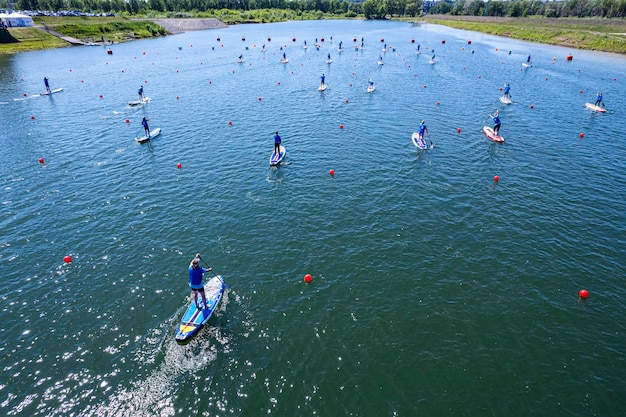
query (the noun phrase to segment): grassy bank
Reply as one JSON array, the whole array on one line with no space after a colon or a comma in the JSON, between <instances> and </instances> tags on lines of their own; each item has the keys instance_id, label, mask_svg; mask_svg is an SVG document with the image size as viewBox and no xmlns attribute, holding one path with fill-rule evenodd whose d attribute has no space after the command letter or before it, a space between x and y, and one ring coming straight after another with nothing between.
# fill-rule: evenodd
<instances>
[{"instance_id":1,"label":"grassy bank","mask_svg":"<svg viewBox=\"0 0 626 417\"><path fill-rule=\"evenodd\" d=\"M103 37L106 41L121 42L136 39L167 35L167 31L162 27L148 20L131 20L121 17L46 17L34 17L35 25L42 28L46 27L55 32L81 40L94 41L99 42ZM0 53L11 53L42 49L47 49L68 46L70 45L66 42L37 28L15 28L7 30L9 34L0 39Z\"/></svg>"},{"instance_id":2,"label":"grassy bank","mask_svg":"<svg viewBox=\"0 0 626 417\"><path fill-rule=\"evenodd\" d=\"M593 50L626 54L626 21L619 19L581 19L569 18L565 19L537 18L508 18L461 16L435 15L423 17L421 21L462 29L474 31L539 43L565 46L580 49Z\"/></svg>"}]
</instances>

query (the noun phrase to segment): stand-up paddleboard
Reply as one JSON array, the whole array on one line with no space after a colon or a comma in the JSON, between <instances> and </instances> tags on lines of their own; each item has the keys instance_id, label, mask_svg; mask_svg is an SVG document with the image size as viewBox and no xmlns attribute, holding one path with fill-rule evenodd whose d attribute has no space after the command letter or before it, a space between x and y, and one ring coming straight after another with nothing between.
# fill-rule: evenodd
<instances>
[{"instance_id":1,"label":"stand-up paddleboard","mask_svg":"<svg viewBox=\"0 0 626 417\"><path fill-rule=\"evenodd\" d=\"M502 96L498 99L504 104L508 104L507 105L512 103L510 97Z\"/></svg>"},{"instance_id":2,"label":"stand-up paddleboard","mask_svg":"<svg viewBox=\"0 0 626 417\"><path fill-rule=\"evenodd\" d=\"M154 128L150 133L149 137L145 136L145 133L144 135L140 137L136 137L135 140L139 143L143 143L149 141L157 136L161 133L161 128Z\"/></svg>"},{"instance_id":3,"label":"stand-up paddleboard","mask_svg":"<svg viewBox=\"0 0 626 417\"><path fill-rule=\"evenodd\" d=\"M370 93L371 93L375 90L375 86L373 85L369 85L367 88L367 92Z\"/></svg>"},{"instance_id":4,"label":"stand-up paddleboard","mask_svg":"<svg viewBox=\"0 0 626 417\"><path fill-rule=\"evenodd\" d=\"M429 61L430 66L431 65L435 64L435 60L431 59Z\"/></svg>"},{"instance_id":5,"label":"stand-up paddleboard","mask_svg":"<svg viewBox=\"0 0 626 417\"><path fill-rule=\"evenodd\" d=\"M531 63L526 62L522 63L522 66L525 67L530 67L533 65L529 64Z\"/></svg>"},{"instance_id":6,"label":"stand-up paddleboard","mask_svg":"<svg viewBox=\"0 0 626 417\"><path fill-rule=\"evenodd\" d=\"M606 109L600 106L590 103L585 103L585 107L592 110L596 112L602 112L602 113L606 112Z\"/></svg>"},{"instance_id":7,"label":"stand-up paddleboard","mask_svg":"<svg viewBox=\"0 0 626 417\"><path fill-rule=\"evenodd\" d=\"M49 95L63 91L63 88L56 88L58 89L54 89L49 92L48 91L40 93L39 96L44 96Z\"/></svg>"},{"instance_id":8,"label":"stand-up paddleboard","mask_svg":"<svg viewBox=\"0 0 626 417\"><path fill-rule=\"evenodd\" d=\"M504 138L500 135L495 133L495 132L492 128L488 126L484 126L483 129L483 133L491 140L495 142L500 142L498 143L504 142Z\"/></svg>"},{"instance_id":9,"label":"stand-up paddleboard","mask_svg":"<svg viewBox=\"0 0 626 417\"><path fill-rule=\"evenodd\" d=\"M286 59L281 59L281 63L284 64L288 63L289 61L289 60L285 58Z\"/></svg>"},{"instance_id":10,"label":"stand-up paddleboard","mask_svg":"<svg viewBox=\"0 0 626 417\"><path fill-rule=\"evenodd\" d=\"M278 156L275 151L271 154L269 162L270 166L276 166L281 163L284 158L286 154L286 150L284 146L280 144L279 148L280 150Z\"/></svg>"},{"instance_id":11,"label":"stand-up paddleboard","mask_svg":"<svg viewBox=\"0 0 626 417\"><path fill-rule=\"evenodd\" d=\"M412 141L414 145L418 148L422 150L426 150L427 149L427 145L423 137L421 139L418 132L414 132L412 135Z\"/></svg>"},{"instance_id":12,"label":"stand-up paddleboard","mask_svg":"<svg viewBox=\"0 0 626 417\"><path fill-rule=\"evenodd\" d=\"M338 50L338 53L341 53L343 50L343 48L338 48L337 52Z\"/></svg>"},{"instance_id":13,"label":"stand-up paddleboard","mask_svg":"<svg viewBox=\"0 0 626 417\"><path fill-rule=\"evenodd\" d=\"M327 87L327 85L325 84L321 85L318 88L319 91L325 91L325 90Z\"/></svg>"},{"instance_id":14,"label":"stand-up paddleboard","mask_svg":"<svg viewBox=\"0 0 626 417\"><path fill-rule=\"evenodd\" d=\"M135 100L128 102L129 107L130 106L136 106L143 105L147 103L151 100L150 97L145 97L142 99Z\"/></svg>"},{"instance_id":15,"label":"stand-up paddleboard","mask_svg":"<svg viewBox=\"0 0 626 417\"><path fill-rule=\"evenodd\" d=\"M379 65L384 65L384 64L382 60L378 60L377 63Z\"/></svg>"},{"instance_id":16,"label":"stand-up paddleboard","mask_svg":"<svg viewBox=\"0 0 626 417\"><path fill-rule=\"evenodd\" d=\"M238 62L239 63L243 63L246 61L243 59L238 59L237 63Z\"/></svg>"},{"instance_id":17,"label":"stand-up paddleboard","mask_svg":"<svg viewBox=\"0 0 626 417\"><path fill-rule=\"evenodd\" d=\"M328 64L330 64L334 61L331 59L327 59L326 62Z\"/></svg>"},{"instance_id":18,"label":"stand-up paddleboard","mask_svg":"<svg viewBox=\"0 0 626 417\"><path fill-rule=\"evenodd\" d=\"M382 50L383 53L386 53L387 51L386 47L385 49L384 47Z\"/></svg>"},{"instance_id":19,"label":"stand-up paddleboard","mask_svg":"<svg viewBox=\"0 0 626 417\"><path fill-rule=\"evenodd\" d=\"M183 343L189 341L212 316L222 298L226 286L221 276L215 276L208 281L204 286L205 294L207 302L207 307L200 310L197 309L195 301L193 297L180 323L175 338L178 343ZM198 293L198 303L202 306L202 296Z\"/></svg>"}]
</instances>

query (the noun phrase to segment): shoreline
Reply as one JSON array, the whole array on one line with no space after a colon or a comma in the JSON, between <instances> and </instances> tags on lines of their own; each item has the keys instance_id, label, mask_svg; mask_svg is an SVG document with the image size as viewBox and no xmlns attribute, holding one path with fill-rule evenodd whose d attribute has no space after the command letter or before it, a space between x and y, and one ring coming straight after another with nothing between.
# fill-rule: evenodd
<instances>
[{"instance_id":1,"label":"shoreline","mask_svg":"<svg viewBox=\"0 0 626 417\"><path fill-rule=\"evenodd\" d=\"M228 25L216 18L165 18L163 19L141 19L144 20L149 20L166 29L171 34L179 34L187 31L206 30L219 29L228 27Z\"/></svg>"}]
</instances>

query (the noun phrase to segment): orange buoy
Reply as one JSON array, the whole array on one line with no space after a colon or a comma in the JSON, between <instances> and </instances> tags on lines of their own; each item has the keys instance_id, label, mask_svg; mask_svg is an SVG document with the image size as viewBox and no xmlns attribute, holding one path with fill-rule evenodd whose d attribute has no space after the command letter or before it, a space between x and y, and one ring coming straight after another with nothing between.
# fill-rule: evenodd
<instances>
[{"instance_id":1,"label":"orange buoy","mask_svg":"<svg viewBox=\"0 0 626 417\"><path fill-rule=\"evenodd\" d=\"M312 282L312 278L311 274L305 274L304 277L304 282L306 283L310 283Z\"/></svg>"},{"instance_id":2,"label":"orange buoy","mask_svg":"<svg viewBox=\"0 0 626 417\"><path fill-rule=\"evenodd\" d=\"M587 289L581 289L579 292L579 297L582 299L587 299L589 294Z\"/></svg>"},{"instance_id":3,"label":"orange buoy","mask_svg":"<svg viewBox=\"0 0 626 417\"><path fill-rule=\"evenodd\" d=\"M63 259L64 262L67 263L71 263L72 261L72 257L68 255L66 255Z\"/></svg>"},{"instance_id":4,"label":"orange buoy","mask_svg":"<svg viewBox=\"0 0 626 417\"><path fill-rule=\"evenodd\" d=\"M499 181L500 177L497 175L494 176L494 181L497 182Z\"/></svg>"},{"instance_id":5,"label":"orange buoy","mask_svg":"<svg viewBox=\"0 0 626 417\"><path fill-rule=\"evenodd\" d=\"M182 169L182 164L181 163L177 163L177 167L179 170Z\"/></svg>"},{"instance_id":6,"label":"orange buoy","mask_svg":"<svg viewBox=\"0 0 626 417\"><path fill-rule=\"evenodd\" d=\"M44 164L44 158L39 158L38 161L40 164Z\"/></svg>"},{"instance_id":7,"label":"orange buoy","mask_svg":"<svg viewBox=\"0 0 626 417\"><path fill-rule=\"evenodd\" d=\"M329 174L330 176L334 176L335 172L334 169L330 169Z\"/></svg>"}]
</instances>

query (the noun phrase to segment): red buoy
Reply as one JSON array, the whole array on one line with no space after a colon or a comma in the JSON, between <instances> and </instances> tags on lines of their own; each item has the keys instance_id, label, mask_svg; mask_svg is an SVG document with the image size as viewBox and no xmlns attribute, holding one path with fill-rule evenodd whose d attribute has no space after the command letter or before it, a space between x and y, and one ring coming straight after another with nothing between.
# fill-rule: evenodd
<instances>
[{"instance_id":1,"label":"red buoy","mask_svg":"<svg viewBox=\"0 0 626 417\"><path fill-rule=\"evenodd\" d=\"M589 294L587 290L585 289L581 289L579 292L579 297L582 299L587 299Z\"/></svg>"},{"instance_id":2,"label":"red buoy","mask_svg":"<svg viewBox=\"0 0 626 417\"><path fill-rule=\"evenodd\" d=\"M329 174L332 176L334 176L335 172L334 169L330 169Z\"/></svg>"},{"instance_id":3,"label":"red buoy","mask_svg":"<svg viewBox=\"0 0 626 417\"><path fill-rule=\"evenodd\" d=\"M411 43L415 43L415 39L412 38L411 41Z\"/></svg>"},{"instance_id":4,"label":"red buoy","mask_svg":"<svg viewBox=\"0 0 626 417\"><path fill-rule=\"evenodd\" d=\"M580 138L584 138L584 136L585 136L583 132L582 131L579 135Z\"/></svg>"},{"instance_id":5,"label":"red buoy","mask_svg":"<svg viewBox=\"0 0 626 417\"><path fill-rule=\"evenodd\" d=\"M346 98L345 103L349 103L349 100L347 99Z\"/></svg>"},{"instance_id":6,"label":"red buoy","mask_svg":"<svg viewBox=\"0 0 626 417\"><path fill-rule=\"evenodd\" d=\"M44 158L39 158L38 161L40 164L44 164Z\"/></svg>"},{"instance_id":7,"label":"red buoy","mask_svg":"<svg viewBox=\"0 0 626 417\"><path fill-rule=\"evenodd\" d=\"M579 93L583 94L581 93L585 92L581 89L580 91L579 89Z\"/></svg>"},{"instance_id":8,"label":"red buoy","mask_svg":"<svg viewBox=\"0 0 626 417\"><path fill-rule=\"evenodd\" d=\"M440 105L440 101L438 101L435 103L439 106Z\"/></svg>"},{"instance_id":9,"label":"red buoy","mask_svg":"<svg viewBox=\"0 0 626 417\"><path fill-rule=\"evenodd\" d=\"M307 283L311 283L312 279L312 278L311 274L305 274L304 277L304 282Z\"/></svg>"},{"instance_id":10,"label":"red buoy","mask_svg":"<svg viewBox=\"0 0 626 417\"><path fill-rule=\"evenodd\" d=\"M344 127L343 123L342 125L341 123L339 127L341 128L339 129L341 129L345 128Z\"/></svg>"},{"instance_id":11,"label":"red buoy","mask_svg":"<svg viewBox=\"0 0 626 417\"><path fill-rule=\"evenodd\" d=\"M64 262L67 263L71 263L72 261L72 257L68 255L66 255L63 259Z\"/></svg>"},{"instance_id":12,"label":"red buoy","mask_svg":"<svg viewBox=\"0 0 626 417\"><path fill-rule=\"evenodd\" d=\"M461 132L461 128L457 128L457 133L460 134Z\"/></svg>"},{"instance_id":13,"label":"red buoy","mask_svg":"<svg viewBox=\"0 0 626 417\"><path fill-rule=\"evenodd\" d=\"M262 98L260 97L258 97L258 101L262 101Z\"/></svg>"},{"instance_id":14,"label":"red buoy","mask_svg":"<svg viewBox=\"0 0 626 417\"><path fill-rule=\"evenodd\" d=\"M103 98L103 95L101 94L100 93L99 98Z\"/></svg>"},{"instance_id":15,"label":"red buoy","mask_svg":"<svg viewBox=\"0 0 626 417\"><path fill-rule=\"evenodd\" d=\"M428 85L424 84L423 88L427 88L427 86Z\"/></svg>"},{"instance_id":16,"label":"red buoy","mask_svg":"<svg viewBox=\"0 0 626 417\"><path fill-rule=\"evenodd\" d=\"M125 123L130 123L130 120L129 119L125 119Z\"/></svg>"},{"instance_id":17,"label":"red buoy","mask_svg":"<svg viewBox=\"0 0 626 417\"><path fill-rule=\"evenodd\" d=\"M32 115L30 116L31 120L34 120L36 118L34 117L36 116Z\"/></svg>"},{"instance_id":18,"label":"red buoy","mask_svg":"<svg viewBox=\"0 0 626 417\"><path fill-rule=\"evenodd\" d=\"M534 104L531 104L530 107L532 109L534 109Z\"/></svg>"},{"instance_id":19,"label":"red buoy","mask_svg":"<svg viewBox=\"0 0 626 417\"><path fill-rule=\"evenodd\" d=\"M23 96L26 97L27 97L27 93L23 93Z\"/></svg>"},{"instance_id":20,"label":"red buoy","mask_svg":"<svg viewBox=\"0 0 626 417\"><path fill-rule=\"evenodd\" d=\"M499 181L500 177L497 175L494 176L494 181L497 182Z\"/></svg>"},{"instance_id":21,"label":"red buoy","mask_svg":"<svg viewBox=\"0 0 626 417\"><path fill-rule=\"evenodd\" d=\"M181 163L177 163L177 167L179 170L182 169L182 164Z\"/></svg>"},{"instance_id":22,"label":"red buoy","mask_svg":"<svg viewBox=\"0 0 626 417\"><path fill-rule=\"evenodd\" d=\"M229 120L228 125L232 125L233 124L231 120L230 122Z\"/></svg>"}]
</instances>

